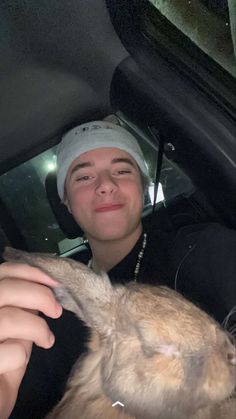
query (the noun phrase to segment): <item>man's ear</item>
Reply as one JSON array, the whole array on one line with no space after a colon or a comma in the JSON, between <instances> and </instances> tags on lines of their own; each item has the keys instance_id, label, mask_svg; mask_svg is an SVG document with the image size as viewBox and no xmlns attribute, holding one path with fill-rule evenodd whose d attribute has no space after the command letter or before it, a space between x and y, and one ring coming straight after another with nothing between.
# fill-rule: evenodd
<instances>
[{"instance_id":1,"label":"man's ear","mask_svg":"<svg viewBox=\"0 0 236 419\"><path fill-rule=\"evenodd\" d=\"M68 211L71 215L72 213L71 209L67 196L66 198L66 194L65 197L62 202L67 208Z\"/></svg>"}]
</instances>

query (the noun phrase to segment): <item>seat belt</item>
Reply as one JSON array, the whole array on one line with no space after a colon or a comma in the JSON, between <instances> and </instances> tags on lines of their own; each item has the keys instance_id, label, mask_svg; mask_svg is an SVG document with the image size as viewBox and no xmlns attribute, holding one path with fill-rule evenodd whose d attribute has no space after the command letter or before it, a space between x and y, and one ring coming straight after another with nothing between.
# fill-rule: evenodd
<instances>
[{"instance_id":1,"label":"seat belt","mask_svg":"<svg viewBox=\"0 0 236 419\"><path fill-rule=\"evenodd\" d=\"M158 148L158 151L156 163L155 177L154 184L154 194L152 210L152 214L154 215L156 207L156 203L159 186L161 173L163 159L164 149L164 141L163 136L159 130L154 127L148 126L148 129L152 137Z\"/></svg>"}]
</instances>

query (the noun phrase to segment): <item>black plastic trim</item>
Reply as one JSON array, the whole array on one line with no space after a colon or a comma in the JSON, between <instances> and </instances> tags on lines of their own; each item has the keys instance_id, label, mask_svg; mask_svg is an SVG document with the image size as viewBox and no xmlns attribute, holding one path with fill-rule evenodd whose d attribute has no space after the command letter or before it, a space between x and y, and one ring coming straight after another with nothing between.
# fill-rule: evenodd
<instances>
[{"instance_id":1,"label":"black plastic trim","mask_svg":"<svg viewBox=\"0 0 236 419\"><path fill-rule=\"evenodd\" d=\"M159 60L157 65L154 59L149 57L141 67L131 58L126 59L117 69L113 78L111 93L111 98L114 109L120 110L142 128L152 125L165 132L165 140L173 143L174 151L167 156L186 172L197 186L204 194L209 202L221 215L223 222L230 226L236 226L235 214L236 210L235 178L236 168L236 156L235 125L227 113L222 112L221 108L207 99L206 96L193 87L192 82L180 77L164 60Z\"/></svg>"},{"instance_id":2,"label":"black plastic trim","mask_svg":"<svg viewBox=\"0 0 236 419\"><path fill-rule=\"evenodd\" d=\"M187 37L158 12L148 0L130 0L126 4L121 0L106 0L114 27L125 47L130 53L135 60L140 65L151 57L155 57L157 61L164 59L170 68L171 66L175 72L189 80L200 91L205 94L209 101L215 103L236 123L236 102L235 79L225 70L199 48ZM158 34L158 39L153 40L153 36L148 36L144 33L143 22L143 13L152 16L154 12L160 15L160 19L164 22L161 29ZM173 29L178 33L178 37L171 36ZM179 38L177 43L176 38Z\"/></svg>"}]
</instances>

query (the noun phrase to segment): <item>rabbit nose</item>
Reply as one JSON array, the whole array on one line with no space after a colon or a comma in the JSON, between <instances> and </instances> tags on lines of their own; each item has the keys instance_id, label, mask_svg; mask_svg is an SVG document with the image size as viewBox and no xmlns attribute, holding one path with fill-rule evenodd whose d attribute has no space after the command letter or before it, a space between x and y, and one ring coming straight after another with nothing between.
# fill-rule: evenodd
<instances>
[{"instance_id":1,"label":"rabbit nose","mask_svg":"<svg viewBox=\"0 0 236 419\"><path fill-rule=\"evenodd\" d=\"M227 336L227 347L226 345L227 351L227 359L231 365L236 365L236 349L235 342L232 336Z\"/></svg>"},{"instance_id":2,"label":"rabbit nose","mask_svg":"<svg viewBox=\"0 0 236 419\"><path fill-rule=\"evenodd\" d=\"M236 355L232 353L228 353L227 357L229 361L231 364L236 366Z\"/></svg>"},{"instance_id":3,"label":"rabbit nose","mask_svg":"<svg viewBox=\"0 0 236 419\"><path fill-rule=\"evenodd\" d=\"M235 366L236 366L236 349L231 343L231 348L229 348L229 350L227 354L227 358L230 363L231 364Z\"/></svg>"},{"instance_id":4,"label":"rabbit nose","mask_svg":"<svg viewBox=\"0 0 236 419\"><path fill-rule=\"evenodd\" d=\"M218 328L216 329L217 341L218 347L221 348L221 352L223 353L227 360L232 366L236 365L236 350L235 341L232 335L228 333L228 332Z\"/></svg>"}]
</instances>

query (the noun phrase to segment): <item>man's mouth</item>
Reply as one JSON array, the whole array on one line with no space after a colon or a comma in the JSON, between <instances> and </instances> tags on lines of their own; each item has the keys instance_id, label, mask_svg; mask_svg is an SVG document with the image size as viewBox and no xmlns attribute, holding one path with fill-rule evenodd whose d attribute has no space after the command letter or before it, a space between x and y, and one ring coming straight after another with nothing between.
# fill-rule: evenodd
<instances>
[{"instance_id":1,"label":"man's mouth","mask_svg":"<svg viewBox=\"0 0 236 419\"><path fill-rule=\"evenodd\" d=\"M115 211L120 209L125 205L123 204L106 204L108 205L103 205L99 207L98 206L95 210L95 212L104 212Z\"/></svg>"}]
</instances>

